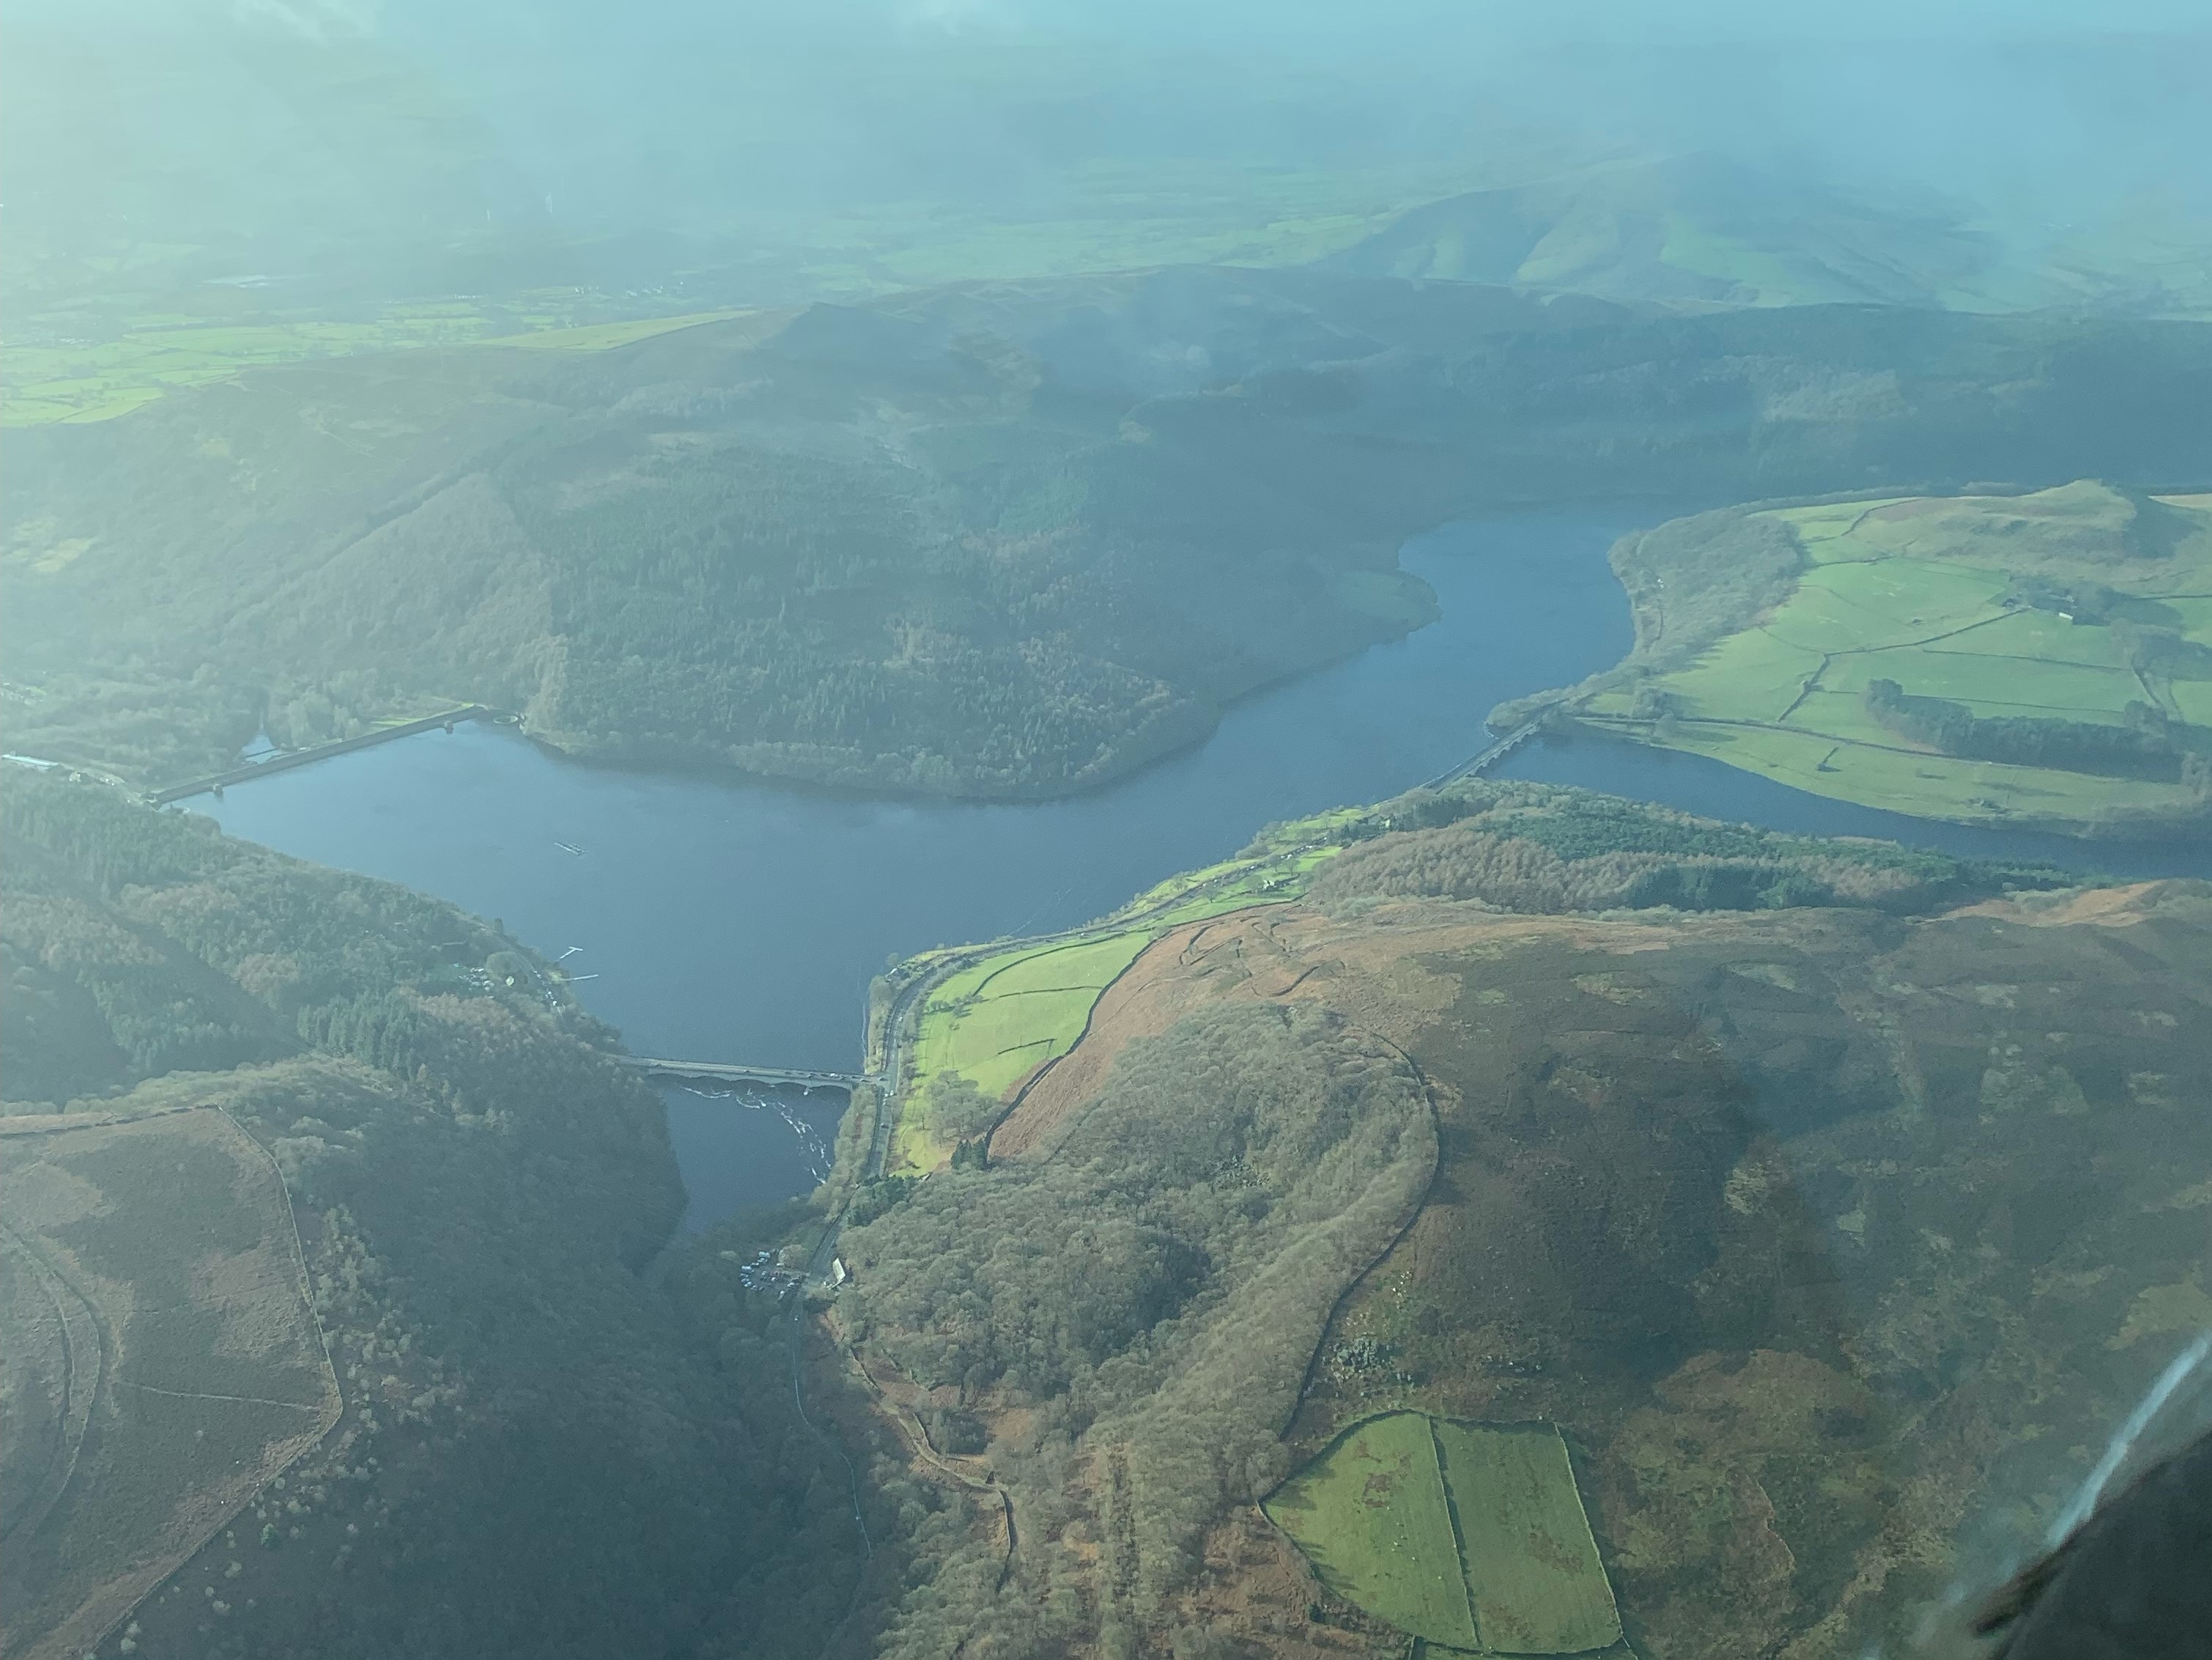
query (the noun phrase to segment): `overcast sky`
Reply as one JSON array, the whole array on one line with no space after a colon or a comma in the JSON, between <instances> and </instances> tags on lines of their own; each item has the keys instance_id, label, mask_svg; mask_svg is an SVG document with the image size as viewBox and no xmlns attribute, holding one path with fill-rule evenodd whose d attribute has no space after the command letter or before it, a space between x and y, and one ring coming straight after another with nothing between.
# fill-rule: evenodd
<instances>
[{"instance_id":1,"label":"overcast sky","mask_svg":"<svg viewBox=\"0 0 2212 1660\"><path fill-rule=\"evenodd\" d=\"M196 222L309 226L321 214L439 228L527 209L574 228L671 226L763 205L960 197L1104 161L1378 169L1428 181L1458 167L1471 185L1579 159L1704 150L1858 188L1905 185L2021 222L2066 223L2124 207L2212 215L2212 0L15 0L0 58L1 159L17 225L87 202L137 235L185 235Z\"/></svg>"},{"instance_id":2,"label":"overcast sky","mask_svg":"<svg viewBox=\"0 0 2212 1660\"><path fill-rule=\"evenodd\" d=\"M1216 116L1218 143L1257 121L1243 100L1304 100L1316 155L1351 136L1396 133L1408 147L1449 143L1449 118L1474 107L1501 108L1596 146L1661 151L1702 148L1824 170L1846 179L1884 177L2014 203L2045 197L2061 218L2116 194L2203 200L2212 188L2212 115L2204 49L2212 49L2212 0L821 0L808 5L673 0L626 6L614 31L604 0L386 0L386 19L526 126L533 74L562 81L594 121L715 120L699 84L740 85L798 122L848 136L888 104L909 107L917 130L884 142L927 145L976 117L967 94L933 111L926 88L896 87L902 64L918 82L994 55L1090 40L1106 50L1074 67L1095 84L1071 85L1066 63L1030 70L1030 86L995 88L999 98L1120 100L1133 125L1201 133ZM502 75L493 42L530 43ZM652 110L654 88L674 100Z\"/></svg>"}]
</instances>

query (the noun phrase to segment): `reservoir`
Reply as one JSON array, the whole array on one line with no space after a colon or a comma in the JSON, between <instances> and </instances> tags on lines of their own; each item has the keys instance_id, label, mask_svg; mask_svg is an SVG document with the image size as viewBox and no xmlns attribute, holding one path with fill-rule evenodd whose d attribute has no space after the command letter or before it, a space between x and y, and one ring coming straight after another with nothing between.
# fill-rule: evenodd
<instances>
[{"instance_id":1,"label":"reservoir","mask_svg":"<svg viewBox=\"0 0 2212 1660\"><path fill-rule=\"evenodd\" d=\"M304 859L405 884L487 916L579 977L578 996L636 1053L837 1072L858 1067L866 985L888 962L927 947L1069 927L1105 913L1164 877L1231 854L1265 822L1395 794L1481 749L1485 714L1504 697L1573 682L1616 661L1632 643L1627 603L1605 559L1616 536L1668 514L1667 511L1552 512L1452 524L1407 543L1401 562L1437 591L1443 617L1418 634L1260 694L1231 708L1206 743L1103 790L1058 801L1012 804L881 800L726 777L659 775L588 766L545 752L511 730L475 724L370 748L190 801L233 833ZM2197 844L2130 848L1934 824L1816 798L1703 758L1587 740L1526 746L1500 769L1502 775L1580 784L1790 830L1881 836L1985 857L2046 858L2117 873L2212 875L2212 848ZM805 1192L823 1171L843 1097L748 1092L717 1097L673 1085L663 1091L696 1227L743 1207Z\"/></svg>"}]
</instances>

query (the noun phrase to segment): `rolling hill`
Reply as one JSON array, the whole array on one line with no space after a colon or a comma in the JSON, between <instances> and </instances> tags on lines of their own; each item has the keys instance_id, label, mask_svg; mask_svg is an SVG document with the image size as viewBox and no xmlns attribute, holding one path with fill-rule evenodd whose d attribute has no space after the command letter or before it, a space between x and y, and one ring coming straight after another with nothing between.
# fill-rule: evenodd
<instances>
[{"instance_id":1,"label":"rolling hill","mask_svg":"<svg viewBox=\"0 0 2212 1660\"><path fill-rule=\"evenodd\" d=\"M804 1645L850 1608L854 1574L831 1563L852 1539L841 1465L789 1411L788 1358L772 1298L754 1307L755 1338L713 1353L690 1341L677 1298L639 1272L671 1240L684 1200L659 1104L543 965L478 920L408 891L300 864L93 786L16 774L0 803L4 871L6 1230L0 1238L8 1655L208 1652L607 1654L648 1641L663 1651Z\"/></svg>"},{"instance_id":2,"label":"rolling hill","mask_svg":"<svg viewBox=\"0 0 2212 1660\"><path fill-rule=\"evenodd\" d=\"M914 1600L888 1624L890 1652L1158 1651L1342 1657L1431 1645L1539 1654L1627 1645L1636 1654L1914 1652L1922 1620L2035 1548L2118 1422L2206 1318L2200 1211L2212 1158L2203 1110L2211 894L2198 882L2075 889L2055 871L1991 869L1866 842L1779 836L1570 790L1477 782L1279 831L1247 852L1288 879L1292 842L1327 836L1322 857L1248 904L1166 927L1095 999L1074 1048L1004 1108L977 1155L872 1188L839 1241L851 1274L829 1316L842 1349L822 1371L863 1385L877 1426L913 1446L908 1468L965 1518L932 1554L945 1597Z\"/></svg>"},{"instance_id":3,"label":"rolling hill","mask_svg":"<svg viewBox=\"0 0 2212 1660\"><path fill-rule=\"evenodd\" d=\"M1365 275L1504 284L1686 307L1871 303L1996 313L2055 307L2201 317L2208 299L2202 283L2148 231L2042 248L1954 204L1872 200L1806 179L1772 173L1717 155L1700 153L1593 168L1513 186L1468 192L1412 207L1380 230L1318 262L1321 269Z\"/></svg>"}]
</instances>

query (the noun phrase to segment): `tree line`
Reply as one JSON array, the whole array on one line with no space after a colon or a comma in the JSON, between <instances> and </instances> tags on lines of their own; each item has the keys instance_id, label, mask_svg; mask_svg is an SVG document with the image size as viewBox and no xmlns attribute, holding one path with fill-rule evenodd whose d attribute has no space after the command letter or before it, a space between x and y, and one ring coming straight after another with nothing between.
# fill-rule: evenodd
<instances>
[{"instance_id":1,"label":"tree line","mask_svg":"<svg viewBox=\"0 0 2212 1660\"><path fill-rule=\"evenodd\" d=\"M1774 909L1804 905L1869 905L1899 912L1923 911L2013 886L2059 886L2070 879L2051 866L1973 860L1874 842L1828 841L1704 819L1660 806L1569 787L1475 779L1438 791L1414 791L1351 820L1338 834L1346 850L1320 868L1309 891L1316 903L1334 907L1364 899L1429 897L1480 901L1503 909L1538 913L1666 907L1686 910Z\"/></svg>"},{"instance_id":2,"label":"tree line","mask_svg":"<svg viewBox=\"0 0 2212 1660\"><path fill-rule=\"evenodd\" d=\"M1887 729L1952 756L2101 775L2161 781L2185 781L2201 789L2212 781L2204 752L2191 741L2194 734L2151 703L2130 702L2120 724L2039 717L1977 715L1969 706L1954 700L1909 694L1894 679L1879 678L1869 682L1863 698L1869 716Z\"/></svg>"}]
</instances>

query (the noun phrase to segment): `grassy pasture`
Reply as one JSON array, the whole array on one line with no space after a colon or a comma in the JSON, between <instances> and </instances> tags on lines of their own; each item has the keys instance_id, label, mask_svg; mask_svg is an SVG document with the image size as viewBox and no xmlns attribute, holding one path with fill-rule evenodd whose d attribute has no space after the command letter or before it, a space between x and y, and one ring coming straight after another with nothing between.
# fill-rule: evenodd
<instances>
[{"instance_id":1,"label":"grassy pasture","mask_svg":"<svg viewBox=\"0 0 2212 1660\"><path fill-rule=\"evenodd\" d=\"M1396 1411L1355 1426L1263 1503L1263 1510L1304 1551L1330 1591L1413 1635L1455 1649L1474 1650L1479 1639L1430 1419L1421 1413Z\"/></svg>"},{"instance_id":2,"label":"grassy pasture","mask_svg":"<svg viewBox=\"0 0 2212 1660\"><path fill-rule=\"evenodd\" d=\"M1810 563L1863 559L1867 556L1863 549L1850 539L1851 530L1873 509L1909 498L1887 498L1833 503L1784 510L1778 514L1792 526Z\"/></svg>"},{"instance_id":3,"label":"grassy pasture","mask_svg":"<svg viewBox=\"0 0 2212 1660\"><path fill-rule=\"evenodd\" d=\"M1565 1444L1557 1427L1547 1423L1500 1426L1437 1420L1434 1432L1457 1525L1480 1642L1488 1650L1519 1653L1575 1653L1611 1647L1622 1635L1617 1608L1581 1499Z\"/></svg>"},{"instance_id":4,"label":"grassy pasture","mask_svg":"<svg viewBox=\"0 0 2212 1660\"><path fill-rule=\"evenodd\" d=\"M1150 936L1134 930L1012 952L986 959L948 980L931 1003L943 1018L927 1025L916 1051L917 1075L921 1081L950 1070L958 1072L988 1093L1001 1094L1042 1060L1071 1044L1098 992L1136 956Z\"/></svg>"},{"instance_id":5,"label":"grassy pasture","mask_svg":"<svg viewBox=\"0 0 2212 1660\"><path fill-rule=\"evenodd\" d=\"M2191 800L2182 786L1970 759L1939 753L1875 722L1863 701L1871 680L1894 679L1908 693L1963 703L1977 715L2120 724L2130 703L2155 703L2173 721L2212 726L2212 681L2138 676L2114 628L2094 611L2077 620L2051 601L2024 602L2019 585L2028 579L2073 591L2104 589L2199 645L2212 644L2212 518L2202 497L2160 497L2170 545L2147 554L2136 542L2137 507L2115 492L2086 483L2020 497L1905 498L1779 509L1753 516L1786 521L1803 549L1806 564L1789 598L1698 654L1632 685L1616 680L1582 704L1590 723L1657 745L1710 756L1815 793L1922 816L1972 822L2030 822L2084 830L2109 810L2176 812Z\"/></svg>"},{"instance_id":6,"label":"grassy pasture","mask_svg":"<svg viewBox=\"0 0 2212 1660\"><path fill-rule=\"evenodd\" d=\"M499 337L484 344L553 350L605 350L674 331L748 314L743 309L727 309L577 326L544 329L527 333Z\"/></svg>"},{"instance_id":7,"label":"grassy pasture","mask_svg":"<svg viewBox=\"0 0 2212 1660\"><path fill-rule=\"evenodd\" d=\"M1869 804L1920 817L1988 822L2005 820L2086 824L2101 807L2160 807L2176 800L2173 786L1944 757L1907 748L1887 749L1816 731L1753 725L1737 727L1683 721L1662 745L1710 757L1820 795Z\"/></svg>"},{"instance_id":8,"label":"grassy pasture","mask_svg":"<svg viewBox=\"0 0 2212 1660\"><path fill-rule=\"evenodd\" d=\"M1002 1097L1042 1063L1065 1052L1079 1040L1098 994L1151 942L1152 929L1131 929L994 954L957 971L933 989L918 1022L908 1096L915 1099L937 1077L955 1073L992 1098ZM953 1150L918 1111L902 1114L891 1160L892 1168L927 1171L941 1164Z\"/></svg>"},{"instance_id":9,"label":"grassy pasture","mask_svg":"<svg viewBox=\"0 0 2212 1660\"><path fill-rule=\"evenodd\" d=\"M854 213L774 216L726 227L737 264L716 275L713 286L780 304L859 297L959 281L1018 280L1174 264L1298 265L1360 240L1405 203L1461 185L1454 172L1409 177L1402 170L1253 169L1206 162L1146 161L1086 168L1072 181L1061 217L1013 220L924 200L885 202ZM115 419L176 389L222 380L249 366L338 356L490 343L557 350L604 350L737 312L725 310L608 321L580 320L653 301L558 286L384 305L366 316L252 306L237 289L185 289L160 299L168 261L192 249L150 249L137 276L112 275L118 287L135 283L149 293L87 295L18 321L17 337L1 359L0 427Z\"/></svg>"},{"instance_id":10,"label":"grassy pasture","mask_svg":"<svg viewBox=\"0 0 2212 1660\"><path fill-rule=\"evenodd\" d=\"M79 1655L256 1492L319 1439L341 1410L337 1381L307 1301L291 1211L273 1163L220 1111L202 1107L116 1122L24 1117L0 1122L0 1203L6 1212L4 1297L0 1297L9 1400L5 1463L30 1485L9 1499L0 1580L9 1609L9 1655Z\"/></svg>"},{"instance_id":11,"label":"grassy pasture","mask_svg":"<svg viewBox=\"0 0 2212 1660\"><path fill-rule=\"evenodd\" d=\"M1594 1541L1564 1439L1552 1424L1485 1425L1397 1410L1364 1420L1346 1431L1262 1503L1265 1513L1299 1546L1331 1592L1430 1644L1462 1651L1540 1655L1579 1653L1611 1649L1623 1636L1612 1589Z\"/></svg>"},{"instance_id":12,"label":"grassy pasture","mask_svg":"<svg viewBox=\"0 0 2212 1660\"><path fill-rule=\"evenodd\" d=\"M817 294L854 295L964 281L1024 279L1177 264L1299 265L1360 241L1406 205L1467 187L1463 171L1448 163L1424 174L1403 170L1292 167L1262 169L1205 157L1107 160L1071 170L1054 215L1014 216L923 199L882 202L853 212L764 219L745 228L749 241L781 249L784 269L763 275L803 281Z\"/></svg>"},{"instance_id":13,"label":"grassy pasture","mask_svg":"<svg viewBox=\"0 0 2212 1660\"><path fill-rule=\"evenodd\" d=\"M1793 644L1771 629L1751 629L1724 641L1698 664L1672 678L1668 685L1693 711L1739 708L1753 719L1779 721L1802 692L1807 682L1819 673L1824 658L1820 651Z\"/></svg>"},{"instance_id":14,"label":"grassy pasture","mask_svg":"<svg viewBox=\"0 0 2212 1660\"><path fill-rule=\"evenodd\" d=\"M1814 696L1840 696L1856 704L1870 680L1911 672L1914 691L1966 702L1980 714L2044 714L2076 720L2121 719L2128 702L2142 701L2143 690L2131 673L2118 666L2001 653L1905 649L1859 653L1834 665L1817 686ZM1869 721L1865 730L1871 741L1895 741L1895 735Z\"/></svg>"},{"instance_id":15,"label":"grassy pasture","mask_svg":"<svg viewBox=\"0 0 2212 1660\"><path fill-rule=\"evenodd\" d=\"M959 966L933 987L918 1016L902 1101L917 1101L933 1079L956 1073L989 1096L1003 1098L1041 1065L1065 1053L1080 1039L1098 995L1152 941L1170 928L1206 917L1297 897L1316 868L1340 849L1333 836L1361 811L1347 807L1269 828L1239 857L1167 879L1097 925L1074 936L1007 948ZM933 1132L922 1111L901 1110L889 1165L891 1171L933 1171L950 1158L953 1146Z\"/></svg>"}]
</instances>

